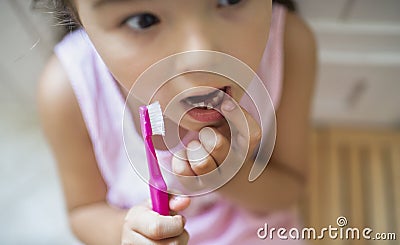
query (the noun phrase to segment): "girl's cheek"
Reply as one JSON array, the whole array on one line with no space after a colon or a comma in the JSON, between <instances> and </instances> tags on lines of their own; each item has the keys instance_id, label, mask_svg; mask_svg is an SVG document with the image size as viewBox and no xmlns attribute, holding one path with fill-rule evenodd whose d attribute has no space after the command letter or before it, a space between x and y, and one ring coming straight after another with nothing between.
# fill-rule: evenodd
<instances>
[{"instance_id":1,"label":"girl's cheek","mask_svg":"<svg viewBox=\"0 0 400 245\"><path fill-rule=\"evenodd\" d=\"M107 33L97 34L100 32L92 31L91 38L106 64L117 81L119 81L125 88L130 89L139 76L150 66L161 59L175 52L183 52L182 47L170 45L178 42L175 40L182 40L186 37L181 37L175 33L168 32L168 34L163 34L145 44L141 43L143 41L136 41L128 35L124 35L116 33L111 34ZM268 10L257 12L261 17L256 20L254 18L244 21L246 22L235 26L235 28L229 29L230 24L227 23L223 26L225 35L217 35L213 40L220 51L235 56L250 66L253 70L257 70L265 47L269 28L269 18ZM160 94L160 96L167 98L167 94ZM238 97L243 93L238 92ZM218 31L213 31L216 33L223 33ZM162 36L162 41L158 40Z\"/></svg>"}]
</instances>

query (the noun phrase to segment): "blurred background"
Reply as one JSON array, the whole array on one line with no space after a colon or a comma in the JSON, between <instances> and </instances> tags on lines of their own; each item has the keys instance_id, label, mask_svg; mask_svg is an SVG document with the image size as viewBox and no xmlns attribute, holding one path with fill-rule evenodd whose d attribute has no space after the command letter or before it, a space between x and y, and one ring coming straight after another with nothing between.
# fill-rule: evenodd
<instances>
[{"instance_id":1,"label":"blurred background","mask_svg":"<svg viewBox=\"0 0 400 245\"><path fill-rule=\"evenodd\" d=\"M350 227L369 227L378 232L395 232L400 235L400 18L400 0L297 0L299 11L314 31L318 42L320 63L314 100L312 118L313 127L310 148L311 161L309 186L306 194L300 205L305 224L310 227L323 227L336 224L337 217L346 216ZM35 99L37 78L54 45L60 37L60 28L52 15L44 10L32 11L29 0L0 0L0 53L0 244L72 244L76 242L68 228L61 189L55 164L40 128ZM393 242L361 241L355 244L400 244L400 237ZM316 244L354 244L350 241L315 241Z\"/></svg>"}]
</instances>

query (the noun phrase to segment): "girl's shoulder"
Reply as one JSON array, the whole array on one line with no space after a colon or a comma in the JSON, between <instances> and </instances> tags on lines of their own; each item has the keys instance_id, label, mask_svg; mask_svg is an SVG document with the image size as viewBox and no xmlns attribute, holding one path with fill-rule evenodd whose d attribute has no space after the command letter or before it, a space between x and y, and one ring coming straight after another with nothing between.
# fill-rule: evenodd
<instances>
[{"instance_id":1,"label":"girl's shoulder","mask_svg":"<svg viewBox=\"0 0 400 245\"><path fill-rule=\"evenodd\" d=\"M297 180L303 183L307 176L307 157L305 153L307 150L308 131L310 126L310 119L317 63L316 41L311 30L303 19L293 12L287 12L285 21L284 38L284 72L281 102L276 112L276 118L278 131L273 155L271 159L277 162L275 166L293 177Z\"/></svg>"},{"instance_id":2,"label":"girl's shoulder","mask_svg":"<svg viewBox=\"0 0 400 245\"><path fill-rule=\"evenodd\" d=\"M55 148L64 149L71 148L72 145L90 144L89 138L85 132L87 132L86 126L81 113L80 107L70 83L68 75L57 56L53 54L49 59L44 68L38 80L37 99L40 119L45 135L53 149Z\"/></svg>"},{"instance_id":3,"label":"girl's shoulder","mask_svg":"<svg viewBox=\"0 0 400 245\"><path fill-rule=\"evenodd\" d=\"M297 50L296 54L302 54L308 56L316 54L316 41L313 32L305 20L300 16L294 12L288 11L286 14L284 36L284 46L285 50L291 50L295 49Z\"/></svg>"},{"instance_id":4,"label":"girl's shoulder","mask_svg":"<svg viewBox=\"0 0 400 245\"><path fill-rule=\"evenodd\" d=\"M60 176L65 188L65 193L67 201L67 208L70 210L78 206L100 200L104 200L106 195L106 187L98 169L91 142L86 125L83 119L79 105L72 88L67 74L58 58L54 54L46 64L39 79L39 84L37 96L39 109L40 118L44 133L53 151L54 156L58 166ZM82 186L87 186L87 188L82 188Z\"/></svg>"},{"instance_id":5,"label":"girl's shoulder","mask_svg":"<svg viewBox=\"0 0 400 245\"><path fill-rule=\"evenodd\" d=\"M75 118L75 113L77 108L79 108L69 81L69 78L57 56L53 54L49 59L45 65L39 78L38 85L38 100L41 116L53 118L54 115L54 121L58 118L67 117L71 119Z\"/></svg>"},{"instance_id":6,"label":"girl's shoulder","mask_svg":"<svg viewBox=\"0 0 400 245\"><path fill-rule=\"evenodd\" d=\"M57 151L56 147L67 149L76 148L70 146L80 146L80 149L90 149L92 152L91 141L89 134L89 129L84 117L79 96L76 91L77 89L88 90L95 84L89 79L92 74L92 60L91 56L94 52L88 42L83 31L78 30L68 34L54 47L54 52L45 65L38 80L37 100L38 102L39 114L44 132L53 150ZM84 81L81 86L77 88L77 83ZM66 153L61 149L60 154Z\"/></svg>"}]
</instances>

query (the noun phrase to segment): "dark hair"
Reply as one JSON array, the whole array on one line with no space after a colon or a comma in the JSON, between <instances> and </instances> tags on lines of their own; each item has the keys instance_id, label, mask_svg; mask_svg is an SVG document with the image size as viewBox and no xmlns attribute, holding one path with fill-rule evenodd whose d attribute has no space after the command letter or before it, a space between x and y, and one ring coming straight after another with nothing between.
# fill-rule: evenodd
<instances>
[{"instance_id":1,"label":"dark hair","mask_svg":"<svg viewBox=\"0 0 400 245\"><path fill-rule=\"evenodd\" d=\"M284 5L289 11L295 12L297 11L297 7L295 1L291 0L274 0L271 2Z\"/></svg>"},{"instance_id":2,"label":"dark hair","mask_svg":"<svg viewBox=\"0 0 400 245\"><path fill-rule=\"evenodd\" d=\"M58 23L55 24L63 26L66 31L70 31L74 30L78 28L80 23L79 17L73 5L71 0L32 0L32 9L37 10L37 9L49 11L46 13L51 13Z\"/></svg>"},{"instance_id":3,"label":"dark hair","mask_svg":"<svg viewBox=\"0 0 400 245\"><path fill-rule=\"evenodd\" d=\"M79 17L73 5L71 0L32 0L34 10L35 9L48 9L54 14L56 18L59 22L58 24L63 25L69 32L79 27L80 23ZM296 12L297 6L296 8L296 3L292 0L272 0L273 3L280 4L284 5L289 11Z\"/></svg>"}]
</instances>

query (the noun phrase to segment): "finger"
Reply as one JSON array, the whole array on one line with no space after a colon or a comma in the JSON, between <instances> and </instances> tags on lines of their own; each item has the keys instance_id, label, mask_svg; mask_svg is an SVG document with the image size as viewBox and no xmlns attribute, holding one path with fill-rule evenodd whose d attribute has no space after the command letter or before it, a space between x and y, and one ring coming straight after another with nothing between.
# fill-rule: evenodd
<instances>
[{"instance_id":1,"label":"finger","mask_svg":"<svg viewBox=\"0 0 400 245\"><path fill-rule=\"evenodd\" d=\"M182 211L187 208L190 204L191 199L189 197L183 196L175 196L175 195L170 197L169 204L170 210L176 212Z\"/></svg>"},{"instance_id":2,"label":"finger","mask_svg":"<svg viewBox=\"0 0 400 245\"><path fill-rule=\"evenodd\" d=\"M201 188L201 183L195 173L192 169L188 160L187 159L186 152L185 152L173 155L172 162L171 161L172 169L173 173L176 174L176 177L185 189L184 193L190 193L191 191L195 191Z\"/></svg>"},{"instance_id":3,"label":"finger","mask_svg":"<svg viewBox=\"0 0 400 245\"><path fill-rule=\"evenodd\" d=\"M172 169L173 173L184 176L195 176L195 174L191 168L191 167L187 159L186 153L184 151L180 151L173 155L172 162L171 161Z\"/></svg>"},{"instance_id":4,"label":"finger","mask_svg":"<svg viewBox=\"0 0 400 245\"><path fill-rule=\"evenodd\" d=\"M159 240L174 237L182 234L184 225L184 219L181 215L167 216L160 215L152 210L145 206L135 206L130 209L125 219L129 226L131 230L135 231L145 236L150 239L155 240Z\"/></svg>"},{"instance_id":5,"label":"finger","mask_svg":"<svg viewBox=\"0 0 400 245\"><path fill-rule=\"evenodd\" d=\"M182 234L176 237L164 239L162 240L152 240L136 232L131 230L128 228L124 227L121 243L123 245L134 245L132 244L139 245L145 245L152 244L156 245L177 244L187 244L187 243L189 239L189 235L187 231L185 229L182 233Z\"/></svg>"},{"instance_id":6,"label":"finger","mask_svg":"<svg viewBox=\"0 0 400 245\"><path fill-rule=\"evenodd\" d=\"M202 175L210 172L217 168L217 165L211 155L207 152L199 141L195 140L188 144L187 153L188 158L190 165L192 169L196 175Z\"/></svg>"},{"instance_id":7,"label":"finger","mask_svg":"<svg viewBox=\"0 0 400 245\"><path fill-rule=\"evenodd\" d=\"M235 128L237 128L239 135L238 134L239 141L246 142L248 141L251 149L257 146L261 139L261 128L257 122L249 113L230 98L226 98L223 102L221 106L222 111L224 116L228 121L232 123ZM246 123L242 123L244 119Z\"/></svg>"},{"instance_id":8,"label":"finger","mask_svg":"<svg viewBox=\"0 0 400 245\"><path fill-rule=\"evenodd\" d=\"M157 242L156 244L164 245L175 244L187 244L189 240L189 235L187 231L185 229L184 231L181 235L177 237L171 238Z\"/></svg>"},{"instance_id":9,"label":"finger","mask_svg":"<svg viewBox=\"0 0 400 245\"><path fill-rule=\"evenodd\" d=\"M230 143L227 138L222 135L219 131L214 128L209 127L205 127L199 131L199 136L201 143L204 147L211 155L215 161L218 166L223 163L223 162L228 154L230 149Z\"/></svg>"},{"instance_id":10,"label":"finger","mask_svg":"<svg viewBox=\"0 0 400 245\"><path fill-rule=\"evenodd\" d=\"M152 244L152 243L149 239L142 235L130 229L129 226L125 225L123 227L123 231L121 240L121 244L124 245L131 245L135 244L139 245L143 244Z\"/></svg>"}]
</instances>

